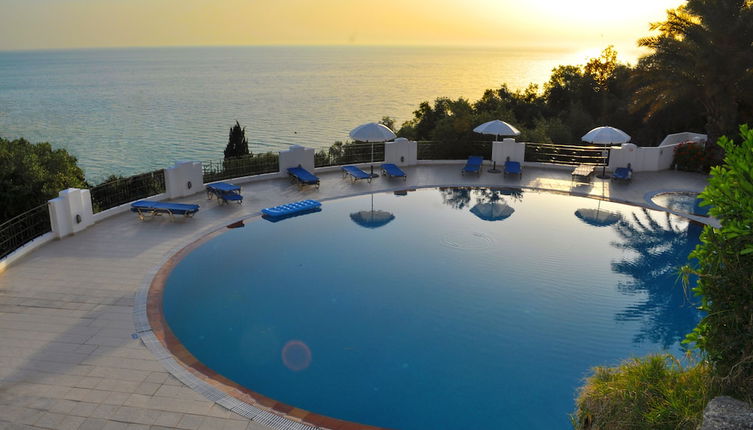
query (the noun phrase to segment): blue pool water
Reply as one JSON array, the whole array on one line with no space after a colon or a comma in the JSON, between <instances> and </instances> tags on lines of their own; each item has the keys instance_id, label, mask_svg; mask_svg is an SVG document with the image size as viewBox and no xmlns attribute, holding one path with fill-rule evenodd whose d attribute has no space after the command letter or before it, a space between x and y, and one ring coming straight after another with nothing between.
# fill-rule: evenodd
<instances>
[{"instance_id":1,"label":"blue pool water","mask_svg":"<svg viewBox=\"0 0 753 430\"><path fill-rule=\"evenodd\" d=\"M299 408L342 419L403 430L444 429L567 429L576 391L593 365L615 365L625 358L666 350L680 354L679 340L694 327L700 316L678 282L676 270L697 242L699 229L680 218L639 208L563 195L481 189L424 189L406 195L376 194L325 202L320 212L272 223L258 218L209 240L182 260L169 277L164 294L164 313L169 326L190 351L211 369L257 392ZM374 209L376 216L351 215Z\"/></svg>"}]
</instances>

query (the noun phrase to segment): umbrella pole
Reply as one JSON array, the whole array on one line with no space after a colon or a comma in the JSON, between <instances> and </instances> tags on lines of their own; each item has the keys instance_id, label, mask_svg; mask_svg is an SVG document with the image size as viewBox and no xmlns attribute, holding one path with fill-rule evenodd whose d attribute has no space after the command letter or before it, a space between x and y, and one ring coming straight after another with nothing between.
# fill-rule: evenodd
<instances>
[{"instance_id":1,"label":"umbrella pole","mask_svg":"<svg viewBox=\"0 0 753 430\"><path fill-rule=\"evenodd\" d=\"M371 142L371 157L370 176L373 178L379 177L379 175L374 173L374 168L373 164L374 160L374 150L373 152L374 146L374 142Z\"/></svg>"}]
</instances>

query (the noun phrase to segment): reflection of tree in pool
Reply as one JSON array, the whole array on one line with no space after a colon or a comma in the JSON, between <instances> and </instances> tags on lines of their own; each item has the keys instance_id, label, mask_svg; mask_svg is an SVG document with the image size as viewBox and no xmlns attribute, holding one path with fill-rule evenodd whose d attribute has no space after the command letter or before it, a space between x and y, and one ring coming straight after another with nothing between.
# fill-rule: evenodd
<instances>
[{"instance_id":1,"label":"reflection of tree in pool","mask_svg":"<svg viewBox=\"0 0 753 430\"><path fill-rule=\"evenodd\" d=\"M439 188L443 199L443 203L455 209L464 209L470 206L473 198L476 203L494 203L500 201L505 201L504 197L508 197L508 200L522 201L522 191L515 189L501 189L479 188Z\"/></svg>"},{"instance_id":2,"label":"reflection of tree in pool","mask_svg":"<svg viewBox=\"0 0 753 430\"><path fill-rule=\"evenodd\" d=\"M642 327L633 342L640 343L646 340L660 344L666 349L681 339L695 327L699 318L699 313L696 309L697 304L691 294L684 291L678 276L678 269L687 262L687 256L699 242L698 237L701 228L691 222L686 228L686 222L668 213L662 214L644 209L640 213L633 213L632 217L624 217L614 227L622 241L611 243L614 247L632 252L624 260L612 263L612 270L617 273L629 276L632 280L618 284L619 291L628 294L644 293L647 297L644 302L636 304L617 314L617 321L642 321ZM656 219L663 219L663 223Z\"/></svg>"}]
</instances>

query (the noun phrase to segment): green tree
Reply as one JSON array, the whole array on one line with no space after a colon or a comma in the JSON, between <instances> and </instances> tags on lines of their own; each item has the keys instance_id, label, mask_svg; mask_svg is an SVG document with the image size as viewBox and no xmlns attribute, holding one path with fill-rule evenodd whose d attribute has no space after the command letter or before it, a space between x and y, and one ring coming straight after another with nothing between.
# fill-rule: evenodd
<instances>
[{"instance_id":1,"label":"green tree","mask_svg":"<svg viewBox=\"0 0 753 430\"><path fill-rule=\"evenodd\" d=\"M701 237L701 243L689 256L697 260L697 268L684 267L685 275L694 273L700 276L694 290L701 298L701 307L707 314L688 338L701 348L715 367L716 372L724 379L729 390L749 397L753 396L753 305L753 131L746 126L740 126L742 141L738 146L724 136L717 142L726 152L723 165L712 168L708 186L700 196L705 204L710 205L709 214L720 221L721 228L705 227Z\"/></svg>"},{"instance_id":2,"label":"green tree","mask_svg":"<svg viewBox=\"0 0 753 430\"><path fill-rule=\"evenodd\" d=\"M58 196L59 191L71 187L86 187L84 173L77 164L77 160L64 149L53 149L49 143L41 143L33 144L23 139L19 139L11 141L0 138L0 222L11 218L23 212L43 204L48 200Z\"/></svg>"},{"instance_id":3,"label":"green tree","mask_svg":"<svg viewBox=\"0 0 753 430\"><path fill-rule=\"evenodd\" d=\"M224 158L226 159L250 155L248 146L248 142L245 136L245 127L242 128L237 120L236 123L230 130L228 143L224 152Z\"/></svg>"},{"instance_id":4,"label":"green tree","mask_svg":"<svg viewBox=\"0 0 753 430\"><path fill-rule=\"evenodd\" d=\"M636 75L638 87L633 103L634 110L645 109L645 116L649 117L670 106L682 104L687 108L701 107L706 121L705 127L711 145L721 136L734 134L739 123L741 106L750 105L753 95L743 89L751 87L753 62L753 2L749 0L688 0L686 4L667 12L667 21L652 24L651 30L659 31L657 35L640 39L638 45L652 49L652 53L640 59Z\"/></svg>"},{"instance_id":5,"label":"green tree","mask_svg":"<svg viewBox=\"0 0 753 430\"><path fill-rule=\"evenodd\" d=\"M379 123L385 126L394 132L396 129L396 120L393 118L389 116L383 116Z\"/></svg>"}]
</instances>

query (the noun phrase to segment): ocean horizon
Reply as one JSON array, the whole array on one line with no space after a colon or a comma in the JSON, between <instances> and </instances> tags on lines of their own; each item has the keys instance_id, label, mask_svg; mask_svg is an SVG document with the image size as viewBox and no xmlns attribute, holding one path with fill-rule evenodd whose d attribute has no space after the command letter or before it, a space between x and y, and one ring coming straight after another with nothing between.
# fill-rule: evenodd
<instances>
[{"instance_id":1,"label":"ocean horizon","mask_svg":"<svg viewBox=\"0 0 753 430\"><path fill-rule=\"evenodd\" d=\"M246 46L222 47L97 48L68 50L0 52L0 137L11 139L22 137L33 142L46 141L75 155L90 182L98 183L111 174L129 175L171 166L176 160L221 160L230 128L238 120L245 129L252 153L278 151L294 144L323 149L336 141L348 141L348 133L354 126L390 115L399 125L411 118L421 102L443 97L478 100L486 89L496 89L505 84L512 89L523 89L531 83L542 86L557 65L584 64L589 54L565 49L361 46Z\"/></svg>"}]
</instances>

